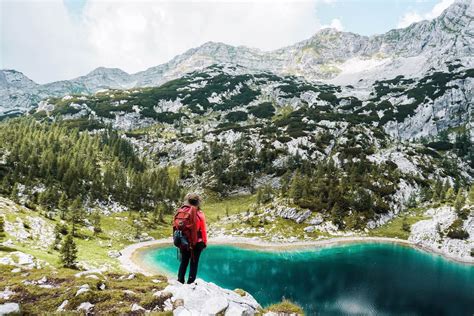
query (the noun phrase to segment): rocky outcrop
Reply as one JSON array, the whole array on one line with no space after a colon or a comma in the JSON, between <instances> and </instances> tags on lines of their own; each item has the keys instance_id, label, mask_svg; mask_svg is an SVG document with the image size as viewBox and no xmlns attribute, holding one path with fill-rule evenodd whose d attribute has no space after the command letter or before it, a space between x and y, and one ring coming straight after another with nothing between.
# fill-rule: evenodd
<instances>
[{"instance_id":1,"label":"rocky outcrop","mask_svg":"<svg viewBox=\"0 0 474 316\"><path fill-rule=\"evenodd\" d=\"M36 268L37 269L47 265L46 263L38 259L35 259L32 255L28 254L19 251L15 251L10 253L3 257L0 257L0 265L8 265L16 267L18 269L26 269L28 270Z\"/></svg>"},{"instance_id":2,"label":"rocky outcrop","mask_svg":"<svg viewBox=\"0 0 474 316\"><path fill-rule=\"evenodd\" d=\"M225 315L229 316L248 315L253 315L262 308L257 301L248 293L242 290L234 291L224 289L210 282L205 282L199 278L194 284L182 284L176 281L170 281L168 286L162 291L158 291L154 296L159 296L171 294L172 295L165 304L169 306L169 309L173 309L173 314L182 316L189 315Z\"/></svg>"},{"instance_id":3,"label":"rocky outcrop","mask_svg":"<svg viewBox=\"0 0 474 316\"><path fill-rule=\"evenodd\" d=\"M20 312L20 308L19 304L15 303L10 303L10 302L8 303L0 304L0 315L6 315L15 314L19 314Z\"/></svg>"},{"instance_id":4,"label":"rocky outcrop","mask_svg":"<svg viewBox=\"0 0 474 316\"><path fill-rule=\"evenodd\" d=\"M306 220L311 216L312 212L309 210L299 210L295 208L281 205L276 207L276 208L273 212L273 214L279 217L292 220L299 224L300 223L304 222Z\"/></svg>"},{"instance_id":5,"label":"rocky outcrop","mask_svg":"<svg viewBox=\"0 0 474 316\"><path fill-rule=\"evenodd\" d=\"M469 234L468 240L453 239L446 236L446 232L452 223L456 220L457 216L452 207L446 206L429 209L424 214L432 218L420 221L412 225L409 240L419 246L444 255L451 258L474 263L474 257L471 256L471 252L474 248L474 218L471 214L464 222L463 227Z\"/></svg>"}]
</instances>

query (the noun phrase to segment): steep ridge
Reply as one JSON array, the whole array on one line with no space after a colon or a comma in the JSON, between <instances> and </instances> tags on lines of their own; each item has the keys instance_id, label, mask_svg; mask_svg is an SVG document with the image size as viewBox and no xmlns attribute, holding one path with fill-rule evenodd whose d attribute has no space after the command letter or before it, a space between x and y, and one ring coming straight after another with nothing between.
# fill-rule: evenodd
<instances>
[{"instance_id":1,"label":"steep ridge","mask_svg":"<svg viewBox=\"0 0 474 316\"><path fill-rule=\"evenodd\" d=\"M309 39L291 46L268 52L241 46L237 47L221 43L209 42L199 47L191 49L168 62L131 75L119 69L101 67L84 76L69 80L55 82L43 85L35 84L25 77L29 84L19 86L15 89L6 87L4 77L8 76L8 71L4 70L0 80L0 113L18 109L24 112L46 97L51 96L57 97L72 93L79 94L90 94L106 88L117 89L156 86L194 71L202 69L217 63L228 63L243 66L252 71L268 71L281 75L291 75L300 76L310 81L327 81L335 84L350 85L361 88L378 80L392 79L400 75L412 78L422 77L432 69L447 71L446 62L456 62L466 68L473 68L474 33L473 28L474 7L472 0L459 0L447 9L444 13L434 20L415 23L406 28L392 30L384 34L368 37L346 32L340 32L333 29L323 29Z\"/></svg>"}]
</instances>

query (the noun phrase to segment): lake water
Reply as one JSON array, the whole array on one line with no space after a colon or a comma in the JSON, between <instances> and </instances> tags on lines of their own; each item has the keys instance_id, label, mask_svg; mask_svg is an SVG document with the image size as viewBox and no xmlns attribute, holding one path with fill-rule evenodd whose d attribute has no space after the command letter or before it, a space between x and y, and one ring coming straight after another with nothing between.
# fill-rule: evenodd
<instances>
[{"instance_id":1,"label":"lake water","mask_svg":"<svg viewBox=\"0 0 474 316\"><path fill-rule=\"evenodd\" d=\"M296 302L302 306L308 315L474 315L474 266L456 263L438 256L395 244L383 243L361 243L323 248L281 252L267 252L220 245L210 246L203 252L200 262L198 277L229 289L242 288L249 292L264 306L279 301L284 297ZM145 262L174 274L179 264L174 247L147 250L142 256Z\"/></svg>"}]
</instances>

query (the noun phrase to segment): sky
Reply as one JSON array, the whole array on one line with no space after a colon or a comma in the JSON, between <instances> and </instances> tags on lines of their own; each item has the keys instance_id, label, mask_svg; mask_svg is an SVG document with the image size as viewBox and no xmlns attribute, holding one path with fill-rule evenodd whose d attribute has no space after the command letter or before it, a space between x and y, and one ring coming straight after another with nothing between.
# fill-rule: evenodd
<instances>
[{"instance_id":1,"label":"sky","mask_svg":"<svg viewBox=\"0 0 474 316\"><path fill-rule=\"evenodd\" d=\"M73 78L86 74L99 66L120 68L131 74L165 62L193 47L197 47L208 41L221 42L233 45L242 45L263 50L271 50L290 45L310 37L322 28L329 27L365 35L381 34L391 29L403 27L425 19L434 19L455 0L166 0L0 0L0 69L14 69L22 72L36 82L43 83Z\"/></svg>"}]
</instances>

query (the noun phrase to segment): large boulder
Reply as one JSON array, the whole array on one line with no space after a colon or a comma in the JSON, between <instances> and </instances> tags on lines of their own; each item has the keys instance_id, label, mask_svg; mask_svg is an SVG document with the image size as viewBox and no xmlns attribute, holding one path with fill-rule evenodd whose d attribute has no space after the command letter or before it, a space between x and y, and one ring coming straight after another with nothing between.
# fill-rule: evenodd
<instances>
[{"instance_id":1,"label":"large boulder","mask_svg":"<svg viewBox=\"0 0 474 316\"><path fill-rule=\"evenodd\" d=\"M162 291L172 293L173 300L182 300L183 304L174 310L174 314L185 315L191 314L194 315L214 315L218 314L223 315L254 315L260 307L257 301L248 293L237 293L233 291L221 288L213 283L198 279L194 284L182 284L176 281L171 280L169 285Z\"/></svg>"},{"instance_id":2,"label":"large boulder","mask_svg":"<svg viewBox=\"0 0 474 316\"><path fill-rule=\"evenodd\" d=\"M299 210L295 208L281 205L277 206L273 213L277 216L285 219L289 219L294 221L299 224L300 223L302 223L310 217L312 213L310 210Z\"/></svg>"},{"instance_id":3,"label":"large boulder","mask_svg":"<svg viewBox=\"0 0 474 316\"><path fill-rule=\"evenodd\" d=\"M20 313L20 308L19 304L15 303L3 303L5 304L0 304L0 315L16 314Z\"/></svg>"}]
</instances>

